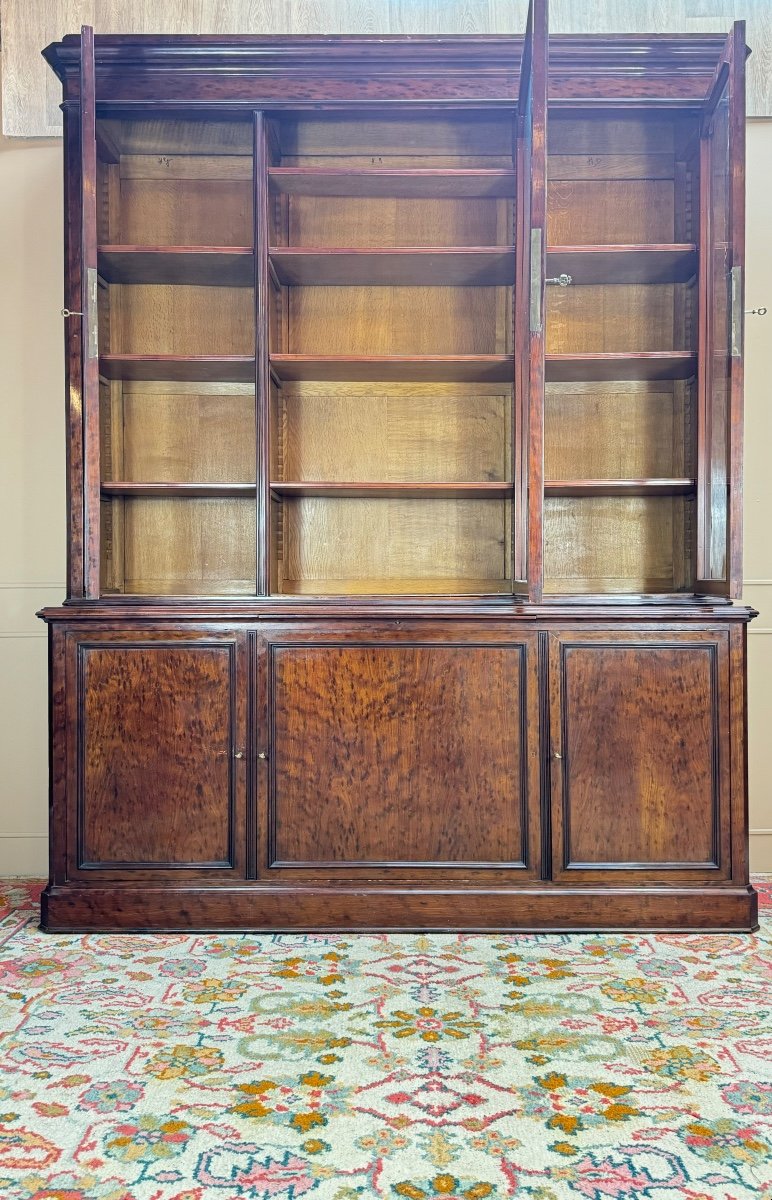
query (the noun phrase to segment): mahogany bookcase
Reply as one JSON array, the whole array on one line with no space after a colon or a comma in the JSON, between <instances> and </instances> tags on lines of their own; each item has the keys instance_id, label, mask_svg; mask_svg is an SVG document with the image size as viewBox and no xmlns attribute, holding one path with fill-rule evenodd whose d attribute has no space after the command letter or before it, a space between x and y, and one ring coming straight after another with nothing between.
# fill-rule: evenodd
<instances>
[{"instance_id":1,"label":"mahogany bookcase","mask_svg":"<svg viewBox=\"0 0 772 1200\"><path fill-rule=\"evenodd\" d=\"M725 36L548 36L546 1L533 0L524 37L95 37L88 26L44 51L64 87L69 594L49 610L51 715L51 875L41 914L46 930L306 928L478 929L755 928L757 902L747 874L746 627L754 612L740 605L745 26Z\"/></svg>"}]
</instances>

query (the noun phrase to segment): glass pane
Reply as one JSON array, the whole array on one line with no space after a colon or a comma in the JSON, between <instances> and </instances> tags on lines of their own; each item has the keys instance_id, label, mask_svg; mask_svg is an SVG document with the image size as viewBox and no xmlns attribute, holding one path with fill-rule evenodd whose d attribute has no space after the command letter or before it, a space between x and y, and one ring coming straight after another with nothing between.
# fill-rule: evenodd
<instances>
[{"instance_id":1,"label":"glass pane","mask_svg":"<svg viewBox=\"0 0 772 1200\"><path fill-rule=\"evenodd\" d=\"M515 186L513 112L485 114L470 111L428 115L286 114L273 120L268 168L270 271L275 302L268 314L271 592L278 594L494 594L512 592L512 553Z\"/></svg>"},{"instance_id":2,"label":"glass pane","mask_svg":"<svg viewBox=\"0 0 772 1200\"><path fill-rule=\"evenodd\" d=\"M103 593L213 596L256 593L256 455L252 120L189 121L169 120L100 120L97 125L97 219L99 290L101 524L101 588Z\"/></svg>"}]
</instances>

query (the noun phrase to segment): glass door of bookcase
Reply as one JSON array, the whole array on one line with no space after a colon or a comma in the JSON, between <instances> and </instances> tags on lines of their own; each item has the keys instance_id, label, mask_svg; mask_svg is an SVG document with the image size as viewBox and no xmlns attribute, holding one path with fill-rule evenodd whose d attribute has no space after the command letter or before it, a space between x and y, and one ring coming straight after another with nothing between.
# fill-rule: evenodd
<instances>
[{"instance_id":1,"label":"glass door of bookcase","mask_svg":"<svg viewBox=\"0 0 772 1200\"><path fill-rule=\"evenodd\" d=\"M206 595L256 594L256 484L253 123L251 112L243 119L161 119L152 113L126 119L94 117L92 36L84 31L81 154L83 169L83 320L86 528L87 594Z\"/></svg>"},{"instance_id":2,"label":"glass door of bookcase","mask_svg":"<svg viewBox=\"0 0 772 1200\"><path fill-rule=\"evenodd\" d=\"M519 104L487 110L461 107L371 113L251 113L233 117L95 114L93 33L83 31L80 124L84 461L84 595L201 596L287 594L527 594L538 596L541 565L541 394L543 370L544 120L546 97L546 0L533 0L526 34Z\"/></svg>"},{"instance_id":3,"label":"glass door of bookcase","mask_svg":"<svg viewBox=\"0 0 772 1200\"><path fill-rule=\"evenodd\" d=\"M703 229L700 267L705 277L700 390L700 451L698 505L697 591L734 597L741 596L742 506L741 466L742 447L744 212L744 161L745 115L744 104L745 24L738 21L728 37L702 115L700 150L703 181L701 211Z\"/></svg>"},{"instance_id":4,"label":"glass door of bookcase","mask_svg":"<svg viewBox=\"0 0 772 1200\"><path fill-rule=\"evenodd\" d=\"M546 3L536 0L523 52L522 116L513 107L488 110L466 108L383 112L287 113L258 124L257 161L265 161L265 191L258 220L258 310L269 314L267 348L259 377L268 397L264 454L268 476L265 497L268 589L279 594L509 594L528 590L529 501L536 521L540 510L538 416L529 420L534 397L540 393L541 328L528 328L532 280L540 301L544 257L517 256L543 218L544 137L533 130L544 117L546 90Z\"/></svg>"}]
</instances>

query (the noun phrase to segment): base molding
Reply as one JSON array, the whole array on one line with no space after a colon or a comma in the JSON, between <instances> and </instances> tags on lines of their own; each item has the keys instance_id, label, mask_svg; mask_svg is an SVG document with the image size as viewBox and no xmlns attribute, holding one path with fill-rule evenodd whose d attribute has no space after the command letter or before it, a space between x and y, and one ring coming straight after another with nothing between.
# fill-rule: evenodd
<instances>
[{"instance_id":1,"label":"base molding","mask_svg":"<svg viewBox=\"0 0 772 1200\"><path fill-rule=\"evenodd\" d=\"M651 930L710 931L753 931L758 928L758 898L752 886L697 888L594 888L446 889L351 887L328 888L252 885L205 887L139 887L117 882L113 885L48 885L41 899L41 928L47 932L231 931L361 931L546 932Z\"/></svg>"}]
</instances>

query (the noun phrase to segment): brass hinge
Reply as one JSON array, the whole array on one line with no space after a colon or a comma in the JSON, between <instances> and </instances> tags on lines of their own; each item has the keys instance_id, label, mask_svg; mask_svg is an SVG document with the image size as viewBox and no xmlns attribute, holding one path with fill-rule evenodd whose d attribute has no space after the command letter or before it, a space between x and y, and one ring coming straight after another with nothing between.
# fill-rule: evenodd
<instances>
[{"instance_id":1,"label":"brass hinge","mask_svg":"<svg viewBox=\"0 0 772 1200\"><path fill-rule=\"evenodd\" d=\"M542 231L539 227L531 229L531 257L530 261L531 269L530 292L530 333L542 332Z\"/></svg>"},{"instance_id":2,"label":"brass hinge","mask_svg":"<svg viewBox=\"0 0 772 1200\"><path fill-rule=\"evenodd\" d=\"M743 338L744 316L742 304L742 266L731 267L730 277L731 305L731 357L736 358L741 358L743 353Z\"/></svg>"}]
</instances>

